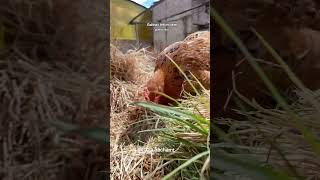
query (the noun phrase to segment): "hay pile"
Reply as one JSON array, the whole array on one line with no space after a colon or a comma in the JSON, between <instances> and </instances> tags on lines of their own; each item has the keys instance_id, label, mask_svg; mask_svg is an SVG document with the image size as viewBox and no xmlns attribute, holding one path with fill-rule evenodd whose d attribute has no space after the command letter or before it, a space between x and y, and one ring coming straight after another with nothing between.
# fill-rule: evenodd
<instances>
[{"instance_id":1,"label":"hay pile","mask_svg":"<svg viewBox=\"0 0 320 180\"><path fill-rule=\"evenodd\" d=\"M69 136L62 136L61 132L56 130L52 123L66 122L84 126L90 126L103 123L98 121L104 118L103 109L96 109L96 107L92 107L92 101L104 96L104 87L102 82L98 80L91 82L84 74L70 70L65 67L59 70L55 67L46 63L36 63L27 60L20 56L16 56L2 61L0 73L0 82L1 86L0 93L1 99L0 126L2 134L0 143L2 148L0 167L4 170L2 177L18 179L63 179L67 177L71 177L76 178L72 175L81 173L75 171L79 170L84 171L88 170L88 173L94 173L87 164L89 159L80 159L86 156L80 155L83 152L92 153L98 153L96 143L90 143L78 138L74 138ZM75 169L74 165L69 165L75 160L81 162L79 166ZM100 154L97 158L103 162L107 160ZM65 171L70 168L70 172Z\"/></svg>"},{"instance_id":2,"label":"hay pile","mask_svg":"<svg viewBox=\"0 0 320 180\"><path fill-rule=\"evenodd\" d=\"M115 46L111 44L110 46L111 50L110 49L111 62L110 67L111 65L111 73L112 77L111 79L113 80L117 79L126 82L130 82L134 84L138 84L142 85L146 82L146 78L149 78L153 71L154 67L154 57L152 57L153 54L145 49L144 48L139 50L129 50L125 53L123 53Z\"/></svg>"},{"instance_id":3,"label":"hay pile","mask_svg":"<svg viewBox=\"0 0 320 180\"><path fill-rule=\"evenodd\" d=\"M237 135L234 144L228 142L214 143L215 147L233 148L240 151L236 154L245 158L243 159L254 159L271 166L279 170L285 171L295 176L298 174L308 179L318 179L320 176L320 167L319 158L315 152L313 152L310 146L301 133L293 124L289 114L283 110L279 109L268 109L256 104L256 110L246 112L241 110L237 111L250 119L246 120L240 119L240 120L225 118L214 119L215 124L228 126L230 135ZM294 102L290 107L298 114L299 114L304 125L309 128L316 134L316 138L319 139L319 130L318 111L307 101L305 92L297 91L297 96L300 98ZM319 91L316 93L315 100L319 101Z\"/></svg>"},{"instance_id":4,"label":"hay pile","mask_svg":"<svg viewBox=\"0 0 320 180\"><path fill-rule=\"evenodd\" d=\"M141 93L142 88L153 73L154 65L154 59L151 52L146 51L145 49L135 50L130 50L123 54L116 46L111 45L111 80L110 84L111 100L110 138L111 142L111 157L110 161L111 165L111 179L126 179L130 178L134 179L163 177L163 171L154 171L161 163L159 156L152 155L143 153L139 153L139 149L146 148L150 148L154 145L152 137L144 142L146 144L138 146L137 140L143 140L144 134L139 137L139 130L147 130L151 125L136 126L135 129L132 124L146 118L148 113L145 110L129 106L130 102L140 101L144 99Z\"/></svg>"},{"instance_id":5,"label":"hay pile","mask_svg":"<svg viewBox=\"0 0 320 180\"><path fill-rule=\"evenodd\" d=\"M129 113L130 109L128 105L132 102L135 101L143 100L143 97L140 92L142 88L150 77L152 75L154 63L150 52L146 51L145 49L137 50L130 50L125 54L118 50L115 46L111 45L111 65L110 63L111 73L110 90L111 94L110 98L111 102L111 126L113 127L111 130L111 135L119 134L123 130L119 130L114 129L123 127L121 124L129 120Z\"/></svg>"}]
</instances>

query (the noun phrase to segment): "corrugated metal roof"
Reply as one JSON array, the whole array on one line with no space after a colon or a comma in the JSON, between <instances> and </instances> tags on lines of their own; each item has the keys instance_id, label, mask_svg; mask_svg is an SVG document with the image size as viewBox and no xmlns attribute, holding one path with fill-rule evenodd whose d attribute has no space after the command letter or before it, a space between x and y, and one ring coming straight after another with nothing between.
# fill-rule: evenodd
<instances>
[{"instance_id":1,"label":"corrugated metal roof","mask_svg":"<svg viewBox=\"0 0 320 180\"><path fill-rule=\"evenodd\" d=\"M139 22L134 22L136 19L146 12L153 9L153 8L157 6L166 0L161 0L156 2L149 8L145 8L147 9L145 10L132 19L129 23L130 24L135 24ZM190 9L186 11L185 12L192 10L207 4L210 4L209 0L206 1L198 6L197 7L193 7ZM181 13L177 13L177 14L184 13L184 12L179 12Z\"/></svg>"}]
</instances>

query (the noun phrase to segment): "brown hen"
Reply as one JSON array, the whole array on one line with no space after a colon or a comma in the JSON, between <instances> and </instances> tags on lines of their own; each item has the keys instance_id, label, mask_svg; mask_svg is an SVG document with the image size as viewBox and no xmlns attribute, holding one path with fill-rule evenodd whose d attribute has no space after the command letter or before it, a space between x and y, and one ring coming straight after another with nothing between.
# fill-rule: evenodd
<instances>
[{"instance_id":1,"label":"brown hen","mask_svg":"<svg viewBox=\"0 0 320 180\"><path fill-rule=\"evenodd\" d=\"M191 88L182 74L178 69L171 61L172 60L176 63L189 78L190 79L194 79L190 76L190 72L197 78L206 89L210 89L210 33L207 31L200 31L192 34L186 37L183 41L177 42L169 46L162 51L159 55L156 60L156 64L153 77L148 81L144 89L144 95L146 100L151 101L157 103L166 105L173 102L171 100L157 93L164 93L172 98L177 99L181 98L182 90L191 93L193 89Z\"/></svg>"}]
</instances>

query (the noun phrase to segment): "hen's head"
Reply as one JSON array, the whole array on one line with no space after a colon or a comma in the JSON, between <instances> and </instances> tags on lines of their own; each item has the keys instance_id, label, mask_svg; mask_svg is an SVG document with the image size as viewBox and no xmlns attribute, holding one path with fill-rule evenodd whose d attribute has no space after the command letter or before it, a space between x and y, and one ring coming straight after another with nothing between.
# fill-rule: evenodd
<instances>
[{"instance_id":1,"label":"hen's head","mask_svg":"<svg viewBox=\"0 0 320 180\"><path fill-rule=\"evenodd\" d=\"M159 71L156 71L153 77L149 80L144 88L144 96L145 100L154 102L159 104L163 104L163 99L165 98L161 95L157 93L161 92L159 93L164 93L164 85L165 73L161 70L157 70Z\"/></svg>"},{"instance_id":2,"label":"hen's head","mask_svg":"<svg viewBox=\"0 0 320 180\"><path fill-rule=\"evenodd\" d=\"M176 102L171 99L179 99L180 97L181 92L182 88L182 84L184 80L183 78L177 78L177 75L171 66L166 68L160 68L155 72L153 76L147 83L144 89L144 94L145 100L164 105L175 104L175 103ZM170 97L172 98L167 98L167 97L160 94L158 93L163 93Z\"/></svg>"},{"instance_id":3,"label":"hen's head","mask_svg":"<svg viewBox=\"0 0 320 180\"><path fill-rule=\"evenodd\" d=\"M151 91L150 91L148 87L145 87L144 90L144 96L145 100L157 103L160 103L160 99L161 95L155 93Z\"/></svg>"}]
</instances>

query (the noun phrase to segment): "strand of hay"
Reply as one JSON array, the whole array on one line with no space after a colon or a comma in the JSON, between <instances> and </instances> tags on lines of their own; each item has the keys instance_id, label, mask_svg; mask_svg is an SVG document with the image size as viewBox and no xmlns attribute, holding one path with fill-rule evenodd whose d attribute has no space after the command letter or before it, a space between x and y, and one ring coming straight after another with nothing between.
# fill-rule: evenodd
<instances>
[{"instance_id":1,"label":"strand of hay","mask_svg":"<svg viewBox=\"0 0 320 180\"><path fill-rule=\"evenodd\" d=\"M111 179L115 180L126 179L143 179L152 174L152 178L159 179L163 176L163 170L155 171L155 170L161 163L158 156L142 153L138 153L138 149L150 147L153 143L152 137L144 146L135 145L135 142L131 136L131 124L145 118L145 110L128 106L131 102L145 100L141 93L142 88L153 73L154 65L154 59L151 52L149 52L144 49L134 50L130 50L123 54L116 46L111 45L111 82L110 86L111 98L111 117L110 121L111 126L110 130L111 146ZM144 129L146 127L139 127L132 132L136 138L137 136L137 131Z\"/></svg>"},{"instance_id":2,"label":"strand of hay","mask_svg":"<svg viewBox=\"0 0 320 180\"><path fill-rule=\"evenodd\" d=\"M143 48L144 49L136 50L130 50L126 53L125 54L121 52L118 48L111 44L110 46L111 48L110 54L111 58L111 75L113 80L115 78L124 81L129 81L136 84L143 84L153 70L154 64L153 57L151 56L151 52L150 52Z\"/></svg>"},{"instance_id":3,"label":"strand of hay","mask_svg":"<svg viewBox=\"0 0 320 180\"><path fill-rule=\"evenodd\" d=\"M248 157L252 157L259 160L263 163L267 163L277 168L284 170L290 170L287 163L288 162L292 165L299 175L304 176L311 179L320 177L320 166L319 159L315 153L312 150L301 133L293 125L290 118L290 115L281 109L272 109L264 108L260 105L255 103L257 110L248 111L248 112L238 110L238 113L251 118L248 120L241 120L221 118L214 121L215 123L230 126L229 131L239 139L236 145L224 142L225 143L217 143L214 145L226 148L239 145L240 155ZM294 103L292 103L291 107L295 112L299 114L301 119L305 126L309 127L319 137L320 125L317 111L307 100L305 92L300 91L296 91L297 97L294 97ZM320 101L319 91L316 90L314 98L316 101ZM269 142L265 139L269 139L273 141L273 146L271 146ZM284 162L283 156L288 161ZM281 154L276 150L280 150Z\"/></svg>"},{"instance_id":4,"label":"strand of hay","mask_svg":"<svg viewBox=\"0 0 320 180\"><path fill-rule=\"evenodd\" d=\"M142 88L151 75L152 75L154 63L150 52L146 51L145 49L135 50L130 50L125 54L120 51L117 47L111 44L111 60L110 64L111 72L110 90L111 94L110 98L111 100L111 124L113 128L111 128L111 134L121 134L122 128L118 129L118 127L126 127L119 125L131 121L129 118L129 114L132 109L129 108L129 104L134 101L143 100L143 97L140 92Z\"/></svg>"}]
</instances>

